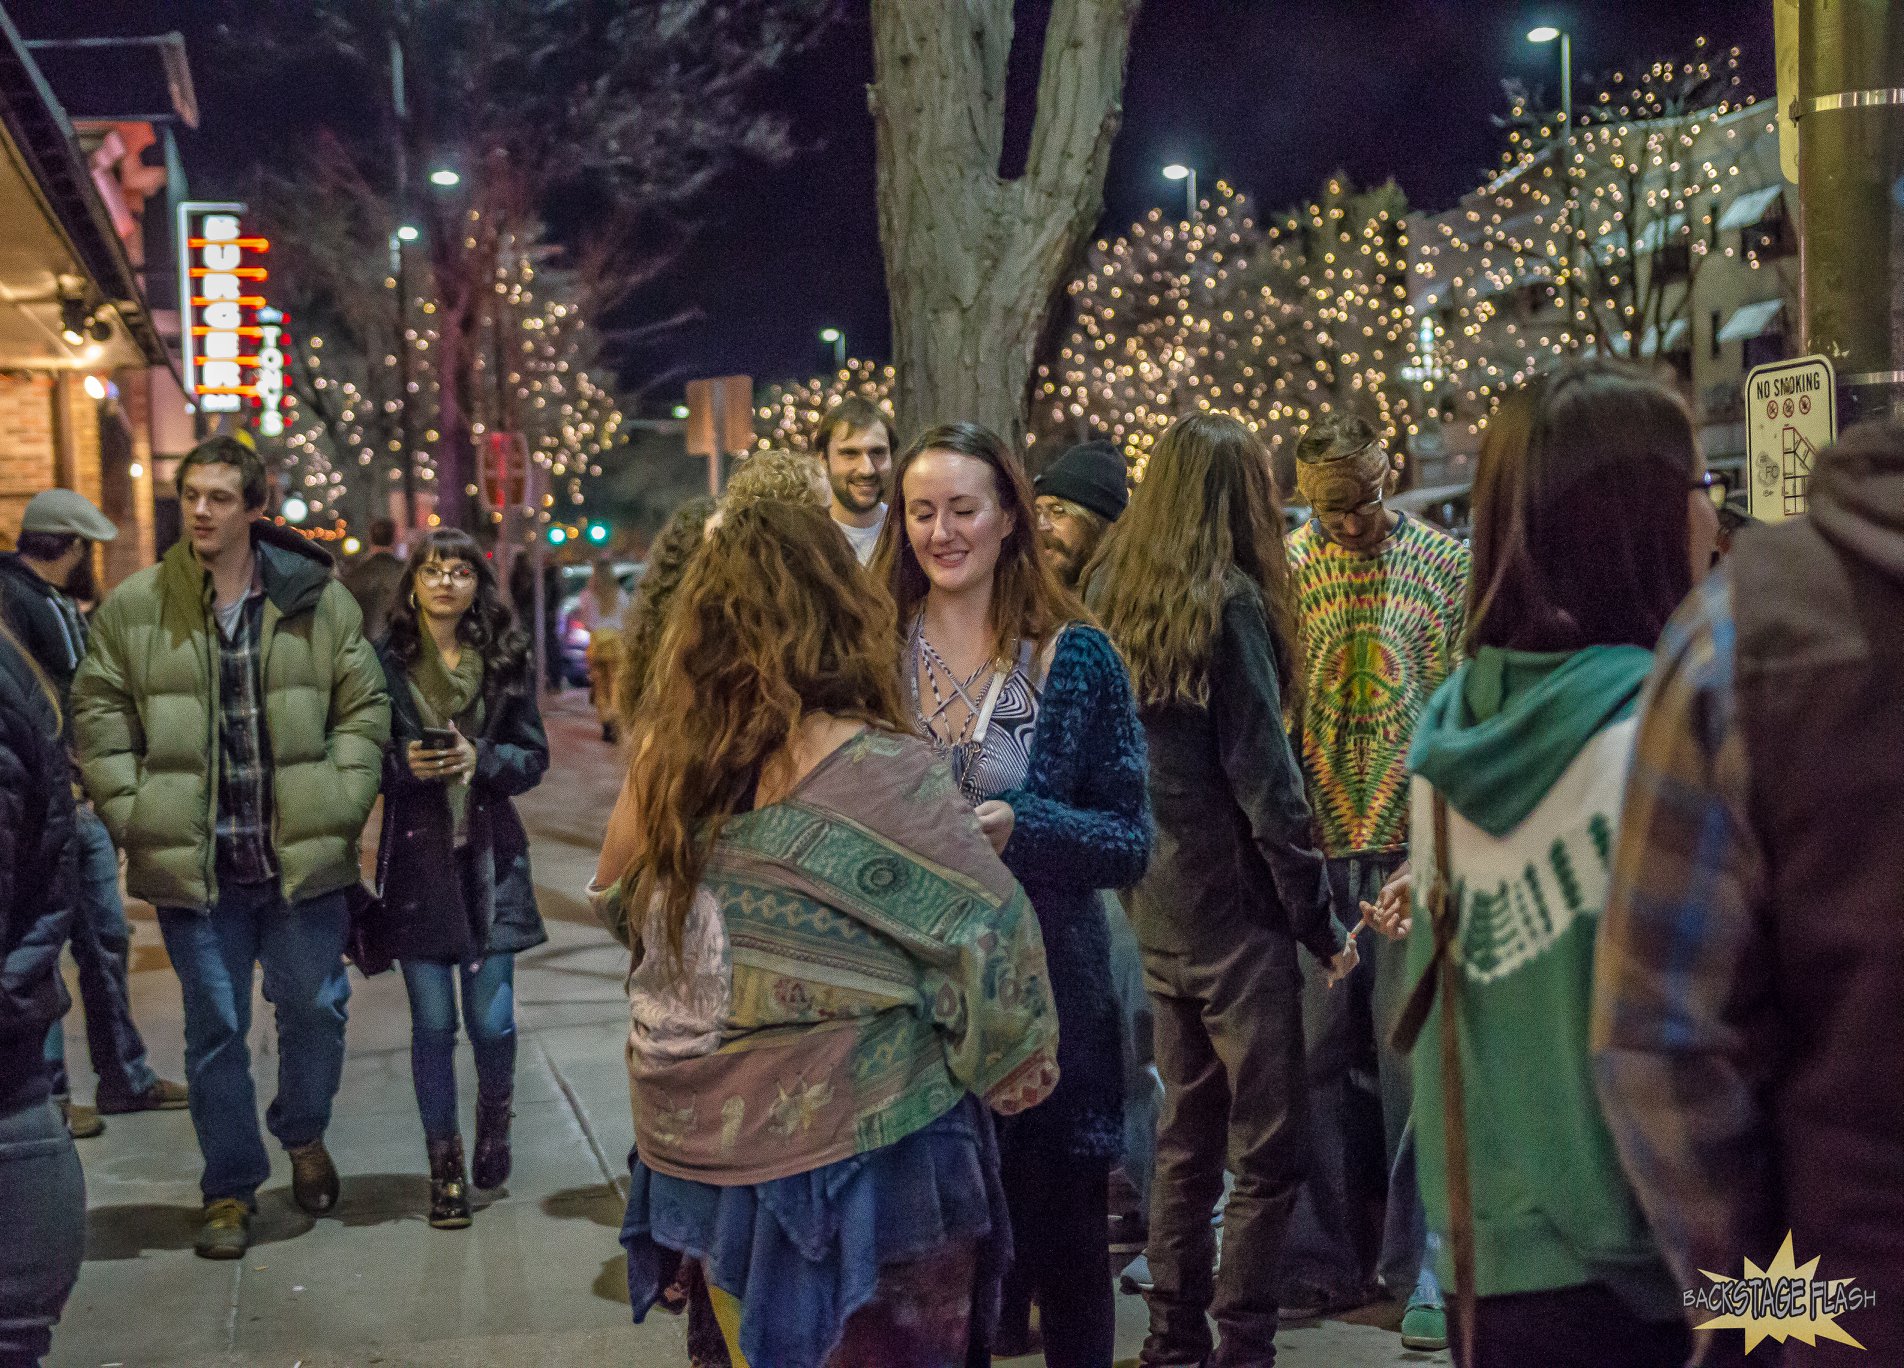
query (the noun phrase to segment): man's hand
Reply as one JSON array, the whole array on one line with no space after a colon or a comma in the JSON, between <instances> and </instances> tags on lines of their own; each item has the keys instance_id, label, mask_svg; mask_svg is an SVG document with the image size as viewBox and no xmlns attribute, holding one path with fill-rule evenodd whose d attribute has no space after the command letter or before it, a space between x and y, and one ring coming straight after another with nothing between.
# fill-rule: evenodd
<instances>
[{"instance_id":1,"label":"man's hand","mask_svg":"<svg viewBox=\"0 0 1904 1368\"><path fill-rule=\"evenodd\" d=\"M974 810L982 831L997 853L1001 853L1010 839L1015 827L1015 813L1007 803L995 800L989 800L978 805Z\"/></svg>"},{"instance_id":2,"label":"man's hand","mask_svg":"<svg viewBox=\"0 0 1904 1368\"><path fill-rule=\"evenodd\" d=\"M1382 888L1375 903L1364 902L1360 905L1362 920L1390 940L1400 940L1408 935L1412 926L1412 872L1405 863Z\"/></svg>"},{"instance_id":3,"label":"man's hand","mask_svg":"<svg viewBox=\"0 0 1904 1368\"><path fill-rule=\"evenodd\" d=\"M1325 976L1326 985L1332 988L1344 979L1352 972L1359 962L1359 953L1354 933L1352 931L1343 948L1327 964Z\"/></svg>"}]
</instances>

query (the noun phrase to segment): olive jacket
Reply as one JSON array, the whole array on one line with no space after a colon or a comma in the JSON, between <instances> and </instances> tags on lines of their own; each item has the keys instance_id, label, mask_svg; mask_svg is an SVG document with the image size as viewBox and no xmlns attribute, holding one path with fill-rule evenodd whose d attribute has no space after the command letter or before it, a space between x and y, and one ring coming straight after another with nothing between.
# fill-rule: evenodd
<instances>
[{"instance_id":1,"label":"olive jacket","mask_svg":"<svg viewBox=\"0 0 1904 1368\"><path fill-rule=\"evenodd\" d=\"M127 862L127 890L159 906L207 908L218 899L214 839L218 800L218 648L210 579L183 538L156 565L134 575L107 597L93 620L90 646L72 685L73 722L85 787ZM266 744L271 770L273 844L284 901L298 902L355 884L359 879L359 838L377 794L389 721L383 672L360 629L361 614L350 593L332 577L330 555L298 534L260 521L251 528L265 596L259 645Z\"/></svg>"}]
</instances>

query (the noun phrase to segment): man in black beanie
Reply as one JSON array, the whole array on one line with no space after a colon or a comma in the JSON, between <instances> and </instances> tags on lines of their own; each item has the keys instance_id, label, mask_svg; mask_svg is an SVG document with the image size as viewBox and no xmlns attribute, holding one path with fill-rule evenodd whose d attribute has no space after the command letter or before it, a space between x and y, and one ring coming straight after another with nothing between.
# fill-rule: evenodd
<instances>
[{"instance_id":1,"label":"man in black beanie","mask_svg":"<svg viewBox=\"0 0 1904 1368\"><path fill-rule=\"evenodd\" d=\"M1108 440L1092 440L1069 448L1034 483L1040 550L1045 560L1066 586L1074 589L1109 527L1123 513L1129 499L1126 461L1118 447Z\"/></svg>"}]
</instances>

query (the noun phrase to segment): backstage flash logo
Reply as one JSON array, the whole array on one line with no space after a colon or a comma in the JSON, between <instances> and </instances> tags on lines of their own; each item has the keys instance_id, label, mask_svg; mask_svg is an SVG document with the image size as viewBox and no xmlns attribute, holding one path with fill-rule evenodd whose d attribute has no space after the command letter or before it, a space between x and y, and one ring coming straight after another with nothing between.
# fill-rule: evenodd
<instances>
[{"instance_id":1,"label":"backstage flash logo","mask_svg":"<svg viewBox=\"0 0 1904 1368\"><path fill-rule=\"evenodd\" d=\"M1700 1270L1713 1285L1683 1292L1684 1306L1715 1314L1694 1328L1743 1330L1747 1354L1768 1337L1780 1343L1795 1340L1814 1347L1823 1339L1863 1349L1863 1345L1836 1322L1836 1316L1877 1305L1876 1290L1859 1287L1853 1278L1818 1279L1818 1256L1800 1267L1795 1261L1792 1235L1788 1232L1778 1253L1764 1269L1745 1258L1743 1277L1734 1278Z\"/></svg>"}]
</instances>

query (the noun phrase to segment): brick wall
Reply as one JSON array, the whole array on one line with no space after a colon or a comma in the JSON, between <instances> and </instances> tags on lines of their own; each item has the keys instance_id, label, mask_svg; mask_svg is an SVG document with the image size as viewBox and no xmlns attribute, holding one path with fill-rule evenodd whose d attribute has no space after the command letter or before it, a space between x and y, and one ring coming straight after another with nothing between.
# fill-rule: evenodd
<instances>
[{"instance_id":1,"label":"brick wall","mask_svg":"<svg viewBox=\"0 0 1904 1368\"><path fill-rule=\"evenodd\" d=\"M50 374L0 372L0 533L9 545L17 534L24 507L33 495L53 485L56 467L53 396L55 384ZM92 461L96 482L97 460Z\"/></svg>"}]
</instances>

